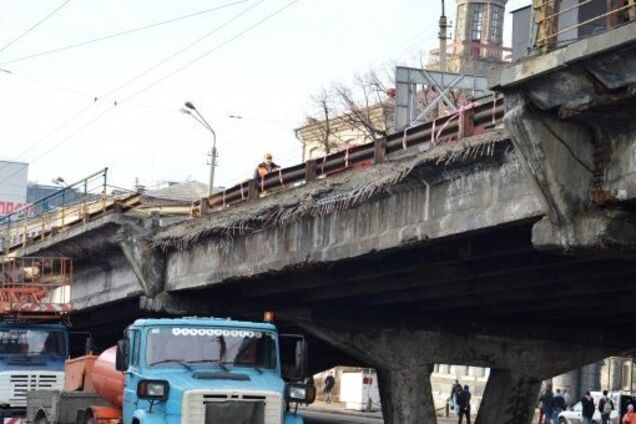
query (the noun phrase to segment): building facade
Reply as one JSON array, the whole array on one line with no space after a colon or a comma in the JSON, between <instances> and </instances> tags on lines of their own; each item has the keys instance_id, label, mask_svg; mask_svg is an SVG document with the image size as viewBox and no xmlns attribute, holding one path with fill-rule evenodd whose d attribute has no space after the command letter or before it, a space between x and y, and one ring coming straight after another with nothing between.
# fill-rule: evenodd
<instances>
[{"instance_id":1,"label":"building facade","mask_svg":"<svg viewBox=\"0 0 636 424\"><path fill-rule=\"evenodd\" d=\"M8 215L23 208L26 204L27 198L27 186L28 164L19 162L4 161L0 161L0 216Z\"/></svg>"},{"instance_id":2,"label":"building facade","mask_svg":"<svg viewBox=\"0 0 636 424\"><path fill-rule=\"evenodd\" d=\"M509 59L510 49L503 47L503 34L506 0L456 0L456 18L454 26L452 43L447 45L447 61L448 71L472 75L486 76L494 69L506 63ZM434 49L429 53L430 59L430 67L435 68L439 61L439 49Z\"/></svg>"}]
</instances>

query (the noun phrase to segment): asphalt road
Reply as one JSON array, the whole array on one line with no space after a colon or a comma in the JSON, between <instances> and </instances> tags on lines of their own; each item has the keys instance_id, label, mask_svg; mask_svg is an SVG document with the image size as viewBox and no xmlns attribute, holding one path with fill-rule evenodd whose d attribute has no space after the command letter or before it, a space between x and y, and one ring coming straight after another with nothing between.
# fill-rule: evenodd
<instances>
[{"instance_id":1,"label":"asphalt road","mask_svg":"<svg viewBox=\"0 0 636 424\"><path fill-rule=\"evenodd\" d=\"M301 414L305 419L305 424L383 424L382 420L378 418L361 417L356 415L347 415L343 414L307 411L302 411Z\"/></svg>"},{"instance_id":2,"label":"asphalt road","mask_svg":"<svg viewBox=\"0 0 636 424\"><path fill-rule=\"evenodd\" d=\"M305 424L381 424L384 422L379 418L372 418L360 416L311 411L302 411L301 414L305 419ZM458 419L452 419L438 418L437 424L455 424Z\"/></svg>"}]
</instances>

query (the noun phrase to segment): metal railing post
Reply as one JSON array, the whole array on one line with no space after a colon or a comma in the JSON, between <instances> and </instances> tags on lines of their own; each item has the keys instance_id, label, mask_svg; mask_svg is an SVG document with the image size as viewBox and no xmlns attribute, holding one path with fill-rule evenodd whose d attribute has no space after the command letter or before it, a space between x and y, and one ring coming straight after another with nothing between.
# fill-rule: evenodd
<instances>
[{"instance_id":1,"label":"metal railing post","mask_svg":"<svg viewBox=\"0 0 636 424\"><path fill-rule=\"evenodd\" d=\"M66 190L65 188L62 192L62 199L61 218L61 227L64 227L65 223L65 217L66 203L65 196Z\"/></svg>"},{"instance_id":2,"label":"metal railing post","mask_svg":"<svg viewBox=\"0 0 636 424\"><path fill-rule=\"evenodd\" d=\"M105 213L106 211L107 188L107 178L108 168L104 168L103 175L103 180L102 197L101 195L102 201L102 213Z\"/></svg>"},{"instance_id":3,"label":"metal railing post","mask_svg":"<svg viewBox=\"0 0 636 424\"><path fill-rule=\"evenodd\" d=\"M558 26L559 0L533 0L533 8L535 11L535 20L538 30L538 37L536 43L538 48L544 53L545 53L552 49L556 44L554 33L558 31Z\"/></svg>"},{"instance_id":4,"label":"metal railing post","mask_svg":"<svg viewBox=\"0 0 636 424\"><path fill-rule=\"evenodd\" d=\"M82 219L83 223L87 223L88 220L87 207L88 187L87 189L88 180L84 180L84 192L82 206Z\"/></svg>"},{"instance_id":5,"label":"metal railing post","mask_svg":"<svg viewBox=\"0 0 636 424\"><path fill-rule=\"evenodd\" d=\"M384 162L386 155L386 138L379 138L381 139L376 139L374 143L374 161L375 163L379 163Z\"/></svg>"}]
</instances>

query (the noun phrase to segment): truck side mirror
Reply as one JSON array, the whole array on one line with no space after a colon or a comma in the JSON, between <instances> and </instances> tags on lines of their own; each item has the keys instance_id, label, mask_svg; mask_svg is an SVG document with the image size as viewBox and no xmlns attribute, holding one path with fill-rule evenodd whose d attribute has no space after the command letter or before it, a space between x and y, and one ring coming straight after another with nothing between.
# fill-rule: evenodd
<instances>
[{"instance_id":1,"label":"truck side mirror","mask_svg":"<svg viewBox=\"0 0 636 424\"><path fill-rule=\"evenodd\" d=\"M122 339L117 342L116 359L116 369L123 372L128 370L129 365L130 351L130 344L128 339Z\"/></svg>"},{"instance_id":2,"label":"truck side mirror","mask_svg":"<svg viewBox=\"0 0 636 424\"><path fill-rule=\"evenodd\" d=\"M288 381L302 381L306 374L308 351L308 344L302 335L284 334L279 336L281 362L283 378Z\"/></svg>"}]
</instances>

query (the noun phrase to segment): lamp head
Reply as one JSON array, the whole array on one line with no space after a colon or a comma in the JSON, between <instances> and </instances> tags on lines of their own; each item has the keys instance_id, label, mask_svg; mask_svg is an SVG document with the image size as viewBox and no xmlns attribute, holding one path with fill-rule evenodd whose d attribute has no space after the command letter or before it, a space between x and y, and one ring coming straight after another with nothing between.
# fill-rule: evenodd
<instances>
[{"instance_id":1,"label":"lamp head","mask_svg":"<svg viewBox=\"0 0 636 424\"><path fill-rule=\"evenodd\" d=\"M186 102L185 102L184 106L189 109L194 110L196 110L196 107L194 106L192 102L188 101Z\"/></svg>"}]
</instances>

